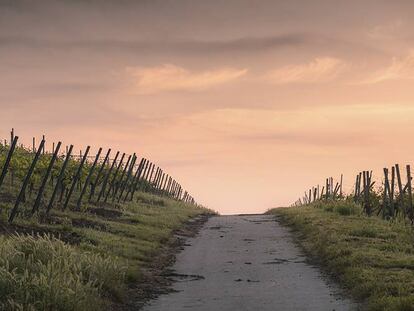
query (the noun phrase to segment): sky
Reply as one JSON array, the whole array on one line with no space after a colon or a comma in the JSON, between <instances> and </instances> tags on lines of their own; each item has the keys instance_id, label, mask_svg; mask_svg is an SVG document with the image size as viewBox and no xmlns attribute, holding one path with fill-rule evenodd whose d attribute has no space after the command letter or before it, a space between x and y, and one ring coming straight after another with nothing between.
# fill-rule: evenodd
<instances>
[{"instance_id":1,"label":"sky","mask_svg":"<svg viewBox=\"0 0 414 311\"><path fill-rule=\"evenodd\" d=\"M355 175L362 170L374 170L374 177L381 179L382 167L410 163L414 149L411 139L414 128L414 1L357 0L341 1L337 0L290 1L272 0L251 1L145 0L81 0L39 1L0 0L0 138L7 138L12 127L25 143L30 144L32 137L46 134L47 144L61 139L64 144L74 144L77 151L90 144L94 150L103 147L148 157L177 179L202 204L225 214L260 213L274 207L290 205L310 187L324 183L325 177L344 175L345 190L350 192Z\"/></svg>"}]
</instances>

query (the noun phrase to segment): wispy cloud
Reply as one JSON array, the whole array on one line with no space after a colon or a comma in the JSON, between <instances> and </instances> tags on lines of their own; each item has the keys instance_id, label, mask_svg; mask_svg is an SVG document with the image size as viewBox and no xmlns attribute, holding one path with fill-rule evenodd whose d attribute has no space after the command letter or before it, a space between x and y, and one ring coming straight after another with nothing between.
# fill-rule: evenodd
<instances>
[{"instance_id":1,"label":"wispy cloud","mask_svg":"<svg viewBox=\"0 0 414 311\"><path fill-rule=\"evenodd\" d=\"M405 23L400 19L396 19L384 24L378 25L375 26L368 30L367 34L370 39L374 39L376 40L394 38L400 34L401 34L401 30L405 25Z\"/></svg>"},{"instance_id":2,"label":"wispy cloud","mask_svg":"<svg viewBox=\"0 0 414 311\"><path fill-rule=\"evenodd\" d=\"M336 58L326 57L317 58L308 63L295 65L290 65L270 71L265 77L268 82L279 84L296 83L311 83L328 82L334 79L348 67L344 61Z\"/></svg>"},{"instance_id":3,"label":"wispy cloud","mask_svg":"<svg viewBox=\"0 0 414 311\"><path fill-rule=\"evenodd\" d=\"M224 68L212 70L197 72L190 71L184 68L171 64L165 64L160 66L143 68L139 67L131 67L127 68L127 71L132 78L134 91L140 94L149 94L167 91L199 91L238 80L247 73L247 69Z\"/></svg>"},{"instance_id":4,"label":"wispy cloud","mask_svg":"<svg viewBox=\"0 0 414 311\"><path fill-rule=\"evenodd\" d=\"M163 53L167 52L194 53L210 54L215 53L253 52L291 47L304 46L321 40L322 39L308 34L296 33L289 33L277 36L257 37L242 37L224 40L210 40L182 39L156 39L150 40L144 39L128 40L110 38L102 39L90 39L86 40L72 39L41 38L34 36L18 36L0 35L0 47L14 47L37 48L62 49L80 49L104 51L119 51L135 53L138 52L148 52Z\"/></svg>"},{"instance_id":5,"label":"wispy cloud","mask_svg":"<svg viewBox=\"0 0 414 311\"><path fill-rule=\"evenodd\" d=\"M399 57L394 57L391 64L387 67L378 71L371 76L361 82L361 84L374 84L387 81L397 80L401 80L414 79L414 51L411 51L407 56L398 58Z\"/></svg>"}]
</instances>

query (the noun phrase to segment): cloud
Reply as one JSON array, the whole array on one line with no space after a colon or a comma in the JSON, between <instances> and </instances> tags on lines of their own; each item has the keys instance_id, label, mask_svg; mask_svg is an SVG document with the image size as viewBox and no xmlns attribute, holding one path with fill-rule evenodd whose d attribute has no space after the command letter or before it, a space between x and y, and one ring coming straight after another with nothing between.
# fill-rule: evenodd
<instances>
[{"instance_id":1,"label":"cloud","mask_svg":"<svg viewBox=\"0 0 414 311\"><path fill-rule=\"evenodd\" d=\"M387 81L398 80L409 80L414 79L414 51L412 51L405 57L399 57L401 58L394 57L390 66L376 72L372 76L361 82L361 84L373 84Z\"/></svg>"},{"instance_id":2,"label":"cloud","mask_svg":"<svg viewBox=\"0 0 414 311\"><path fill-rule=\"evenodd\" d=\"M397 19L389 22L385 24L377 25L368 30L367 34L370 39L378 40L395 38L397 36L401 34L401 30L405 25L405 24L401 19Z\"/></svg>"},{"instance_id":3,"label":"cloud","mask_svg":"<svg viewBox=\"0 0 414 311\"><path fill-rule=\"evenodd\" d=\"M160 66L143 68L139 67L131 67L127 68L127 73L132 77L134 92L141 94L148 94L157 93L165 91L199 91L238 80L247 73L247 69L243 69L225 68L207 71L197 72L193 72L181 67L171 64L165 64Z\"/></svg>"},{"instance_id":4,"label":"cloud","mask_svg":"<svg viewBox=\"0 0 414 311\"><path fill-rule=\"evenodd\" d=\"M0 47L14 47L37 48L60 49L81 49L103 51L118 51L134 53L139 52L172 52L176 51L190 53L200 53L204 54L213 53L240 52L253 52L288 47L294 47L314 43L316 39L307 34L292 33L277 36L257 37L245 37L223 40L173 39L152 40L140 39L136 40L128 39L116 39L112 38L80 40L74 39L39 38L34 36L20 36L0 35Z\"/></svg>"},{"instance_id":5,"label":"cloud","mask_svg":"<svg viewBox=\"0 0 414 311\"><path fill-rule=\"evenodd\" d=\"M334 79L346 69L346 63L340 59L327 57L317 58L310 62L305 64L291 65L276 69L266 74L265 79L269 82L278 84L297 83L311 83L328 82Z\"/></svg>"}]
</instances>

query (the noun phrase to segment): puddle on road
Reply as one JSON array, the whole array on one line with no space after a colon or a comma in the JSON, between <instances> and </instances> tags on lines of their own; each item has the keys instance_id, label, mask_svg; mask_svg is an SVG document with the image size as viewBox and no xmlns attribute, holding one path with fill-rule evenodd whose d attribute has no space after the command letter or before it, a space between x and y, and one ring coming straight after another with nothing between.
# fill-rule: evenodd
<instances>
[{"instance_id":1,"label":"puddle on road","mask_svg":"<svg viewBox=\"0 0 414 311\"><path fill-rule=\"evenodd\" d=\"M263 264L267 265L272 264L279 265L277 264L294 263L306 263L305 259L301 260L296 257L297 258L284 259L286 258L275 258L274 261L264 262Z\"/></svg>"},{"instance_id":2,"label":"puddle on road","mask_svg":"<svg viewBox=\"0 0 414 311\"><path fill-rule=\"evenodd\" d=\"M205 278L204 276L193 274L184 274L174 273L175 272L166 274L166 277L173 279L176 282L186 282L193 281L204 280Z\"/></svg>"}]
</instances>

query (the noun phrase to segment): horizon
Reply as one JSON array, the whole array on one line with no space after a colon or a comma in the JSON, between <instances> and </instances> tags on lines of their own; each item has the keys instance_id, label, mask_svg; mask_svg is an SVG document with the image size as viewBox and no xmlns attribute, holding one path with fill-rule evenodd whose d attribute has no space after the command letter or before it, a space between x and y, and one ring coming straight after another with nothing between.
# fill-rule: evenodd
<instances>
[{"instance_id":1,"label":"horizon","mask_svg":"<svg viewBox=\"0 0 414 311\"><path fill-rule=\"evenodd\" d=\"M32 138L46 135L47 144L61 140L64 145L74 144L77 151L91 145L93 153L100 147L148 157L178 179L194 196L198 202L225 215L262 213L271 208L291 205L307 188L324 183L326 177L344 175L344 193L350 193L357 172L371 169L378 178L383 168L394 164L413 164L411 156L414 150L410 140L414 127L414 23L411 17L414 10L414 3L409 1L311 1L263 1L256 3L241 0L221 1L66 1L48 0L36 3L29 1L0 1L0 108L2 119L0 139L8 139L10 129L14 128L24 144L30 146Z\"/></svg>"}]
</instances>

